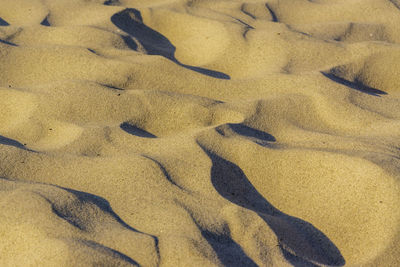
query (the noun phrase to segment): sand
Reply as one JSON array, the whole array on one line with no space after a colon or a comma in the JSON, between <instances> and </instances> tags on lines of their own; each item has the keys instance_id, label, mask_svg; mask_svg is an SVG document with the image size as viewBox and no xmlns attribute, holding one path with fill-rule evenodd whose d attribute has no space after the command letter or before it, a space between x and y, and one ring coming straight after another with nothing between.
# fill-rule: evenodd
<instances>
[{"instance_id":1,"label":"sand","mask_svg":"<svg viewBox=\"0 0 400 267\"><path fill-rule=\"evenodd\" d=\"M400 261L400 44L400 0L250 0L246 1L202 0L0 0L0 266L397 266Z\"/></svg>"}]
</instances>

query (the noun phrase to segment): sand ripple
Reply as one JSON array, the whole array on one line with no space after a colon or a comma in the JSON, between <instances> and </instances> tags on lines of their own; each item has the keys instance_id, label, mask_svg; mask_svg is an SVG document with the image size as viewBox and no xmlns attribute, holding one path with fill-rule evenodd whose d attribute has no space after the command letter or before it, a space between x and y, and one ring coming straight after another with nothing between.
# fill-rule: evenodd
<instances>
[{"instance_id":1,"label":"sand ripple","mask_svg":"<svg viewBox=\"0 0 400 267\"><path fill-rule=\"evenodd\" d=\"M156 0L57 0L1 0L0 5L0 191L0 266L387 266L396 266L400 256L399 188L400 168L400 32L400 2L395 0L274 0L262 1Z\"/></svg>"}]
</instances>

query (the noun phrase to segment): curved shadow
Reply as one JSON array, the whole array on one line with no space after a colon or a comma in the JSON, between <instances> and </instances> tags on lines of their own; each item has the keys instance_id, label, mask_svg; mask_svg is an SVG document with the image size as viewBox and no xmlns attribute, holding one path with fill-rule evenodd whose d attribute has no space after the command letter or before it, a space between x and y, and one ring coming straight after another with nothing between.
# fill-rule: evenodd
<instances>
[{"instance_id":1,"label":"curved shadow","mask_svg":"<svg viewBox=\"0 0 400 267\"><path fill-rule=\"evenodd\" d=\"M113 210L109 202L105 199L99 196L88 193L67 188L55 185L52 185L60 189L62 189L70 193L75 196L80 203L86 203L96 207L117 221L120 225L128 230L138 233L146 235L150 237L154 240L155 248L158 258L160 258L159 245L159 241L157 237L153 235L142 232L132 227L123 221ZM35 192L43 198L50 204L53 211L57 216L66 221L70 224L79 229L83 231L87 231L88 230L84 223L80 219L80 218L71 213L71 209L60 208L55 205L52 201L40 192ZM139 266L137 262L123 253L90 240L80 240L80 242L90 247L95 249L100 250L104 253L112 256L117 257L132 265Z\"/></svg>"},{"instance_id":2,"label":"curved shadow","mask_svg":"<svg viewBox=\"0 0 400 267\"><path fill-rule=\"evenodd\" d=\"M276 14L267 2L265 5L265 6L268 10L272 18L272 22L279 22L278 18L277 18Z\"/></svg>"},{"instance_id":3,"label":"curved shadow","mask_svg":"<svg viewBox=\"0 0 400 267\"><path fill-rule=\"evenodd\" d=\"M143 234L148 236L154 240L155 248L158 258L160 260L159 241L157 236L142 232L132 227L124 221L115 213L110 204L107 200L99 196L85 192L63 187L61 186L42 183L38 183L36 184L47 185L52 186L59 189L64 190L71 194L76 198L79 203L85 203L98 208L103 212L107 214L120 224L120 225L128 230L138 233ZM50 204L55 214L72 225L80 229L85 231L86 228L79 219L71 213L71 209L59 207L51 200L46 196L39 191L35 191L33 192L40 196ZM136 263L132 259L121 253L117 251L111 249L113 253L123 257L127 261L131 263ZM4 177L0 177L0 181L5 180L11 182L18 182L20 181L12 178ZM82 241L92 243L93 246L98 246L95 242L84 240ZM105 250L110 248L105 247L102 245ZM82 210L78 209L77 211L79 212ZM26 183L21 181L19 182Z\"/></svg>"},{"instance_id":4,"label":"curved shadow","mask_svg":"<svg viewBox=\"0 0 400 267\"><path fill-rule=\"evenodd\" d=\"M96 207L113 218L125 228L131 231L142 234L147 235L153 238L158 245L158 239L157 237L140 231L135 229L126 223L115 213L110 204L107 200L99 196L85 192L63 187L61 186L41 183L37 183L37 184L53 186L59 189L64 190L71 194L81 203L86 203ZM38 191L33 191L37 194L45 199L52 206L53 210L57 210L57 215L63 219L71 223L70 212L68 209L58 210L53 202L47 197L43 194ZM17 182L20 181L12 178L4 177L0 177L0 180L5 180L11 182ZM85 227L81 225L79 221L75 221L71 224L83 230Z\"/></svg>"},{"instance_id":5,"label":"curved shadow","mask_svg":"<svg viewBox=\"0 0 400 267\"><path fill-rule=\"evenodd\" d=\"M76 190L55 185L52 185L58 188L66 191L75 196L77 200L81 203L86 203L98 208L105 213L116 220L120 224L125 228L131 231L147 235L153 238L158 245L158 240L155 236L144 233L135 229L126 223L115 213L110 204L107 200L99 196L84 192ZM51 204L52 208L56 215L65 220L72 225L80 229L80 230L87 231L86 227L80 220L80 219L73 215L69 209L61 209L56 207L53 202L44 195L40 193L35 192L45 199Z\"/></svg>"},{"instance_id":6,"label":"curved shadow","mask_svg":"<svg viewBox=\"0 0 400 267\"><path fill-rule=\"evenodd\" d=\"M103 211L107 213L117 220L122 226L134 232L144 234L150 237L152 237L155 242L156 247L156 251L159 258L158 240L155 236L138 231L131 227L122 220L112 209L108 201L98 196L87 193L66 188L55 185L49 185L55 187L59 189L62 189L72 194L79 200L77 201L89 203L99 208ZM128 256L116 250L91 240L81 239L78 238L76 241L88 247L99 251L103 254L113 258L119 259L131 265L136 266L140 266L137 262ZM57 216L83 231L86 231L85 227L82 226L80 221L72 218L71 210L67 208L67 209L58 208L51 200L39 191L32 191L41 197L50 204L53 211ZM3 179L8 182L15 182L28 183L23 181L5 177L0 177L0 183ZM99 266L100 262L95 266ZM46 185L41 183L36 183L39 184Z\"/></svg>"},{"instance_id":7,"label":"curved shadow","mask_svg":"<svg viewBox=\"0 0 400 267\"><path fill-rule=\"evenodd\" d=\"M387 95L387 92L374 88L367 86L362 83L358 81L356 81L352 82L337 76L331 73L320 72L327 78L330 79L330 80L361 92L371 95L380 97L380 95Z\"/></svg>"},{"instance_id":8,"label":"curved shadow","mask_svg":"<svg viewBox=\"0 0 400 267\"><path fill-rule=\"evenodd\" d=\"M346 263L339 250L328 237L311 224L303 220L286 214L277 209L264 198L251 183L243 172L237 165L222 158L205 148L199 144L212 161L211 176L212 184L219 194L236 205L255 211L269 226L275 233L279 241L279 245L283 253L287 260L296 266L314 266L318 263L333 266L342 266Z\"/></svg>"},{"instance_id":9,"label":"curved shadow","mask_svg":"<svg viewBox=\"0 0 400 267\"><path fill-rule=\"evenodd\" d=\"M122 260L130 266L140 266L137 262L128 256L120 252L109 247L103 245L99 243L89 240L80 239L78 242L88 247L101 252L114 258L117 258ZM96 265L99 266L98 262Z\"/></svg>"},{"instance_id":10,"label":"curved shadow","mask_svg":"<svg viewBox=\"0 0 400 267\"><path fill-rule=\"evenodd\" d=\"M166 179L174 186L175 186L180 189L186 191L186 190L176 183L172 178L164 166L157 160L151 157L146 155L141 155L144 157L150 160L156 164L162 172Z\"/></svg>"},{"instance_id":11,"label":"curved shadow","mask_svg":"<svg viewBox=\"0 0 400 267\"><path fill-rule=\"evenodd\" d=\"M158 237L153 235L142 232L132 227L124 221L115 213L110 204L107 200L99 196L88 193L54 185L59 188L63 189L72 194L82 203L89 203L97 207L104 212L108 214L112 217L125 228L131 231L149 236L154 240L155 248L158 258L160 258L159 241ZM58 211L57 215L71 223L71 216L65 213L65 210L61 211ZM72 221L73 225L77 224L79 227L84 229L85 226L79 225L79 221ZM52 203L52 207L55 211L55 207Z\"/></svg>"},{"instance_id":12,"label":"curved shadow","mask_svg":"<svg viewBox=\"0 0 400 267\"><path fill-rule=\"evenodd\" d=\"M181 64L175 57L175 46L164 36L158 32L150 28L144 24L141 14L137 9L128 8L113 15L111 18L112 23L122 30L130 35L130 37L124 37L124 41L131 49L135 50L137 49L137 45L131 37L135 38L143 47L149 55L159 55L164 57L183 67L211 77L222 79L230 79L230 76L224 73L203 68Z\"/></svg>"},{"instance_id":13,"label":"curved shadow","mask_svg":"<svg viewBox=\"0 0 400 267\"><path fill-rule=\"evenodd\" d=\"M146 233L144 233L135 229L123 221L113 210L109 202L105 199L99 196L84 192L75 190L69 188L59 187L59 188L63 189L72 194L81 202L84 203L89 203L99 208L104 212L109 214L110 215L118 222L123 226L128 229L132 231L144 234ZM157 237L147 234L146 235L152 236L156 241Z\"/></svg>"}]
</instances>

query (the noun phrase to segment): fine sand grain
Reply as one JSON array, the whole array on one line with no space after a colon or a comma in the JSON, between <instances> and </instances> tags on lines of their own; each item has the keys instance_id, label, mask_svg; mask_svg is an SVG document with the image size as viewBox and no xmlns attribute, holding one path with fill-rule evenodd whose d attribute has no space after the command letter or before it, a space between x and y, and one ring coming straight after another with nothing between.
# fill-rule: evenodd
<instances>
[{"instance_id":1,"label":"fine sand grain","mask_svg":"<svg viewBox=\"0 0 400 267\"><path fill-rule=\"evenodd\" d=\"M344 266L398 266L400 257L400 0L394 0L190 0L0 0L0 266Z\"/></svg>"}]
</instances>

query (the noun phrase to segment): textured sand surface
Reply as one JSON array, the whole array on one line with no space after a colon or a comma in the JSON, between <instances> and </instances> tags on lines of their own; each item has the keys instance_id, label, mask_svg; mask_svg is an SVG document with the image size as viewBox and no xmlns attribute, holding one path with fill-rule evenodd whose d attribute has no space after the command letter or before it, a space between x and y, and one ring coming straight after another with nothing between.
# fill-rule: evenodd
<instances>
[{"instance_id":1,"label":"textured sand surface","mask_svg":"<svg viewBox=\"0 0 400 267\"><path fill-rule=\"evenodd\" d=\"M251 0L245 1L207 0L0 0L0 266L398 266L400 253L400 0Z\"/></svg>"}]
</instances>

